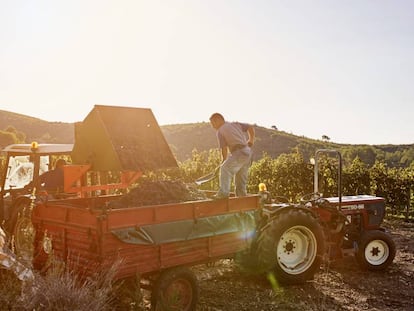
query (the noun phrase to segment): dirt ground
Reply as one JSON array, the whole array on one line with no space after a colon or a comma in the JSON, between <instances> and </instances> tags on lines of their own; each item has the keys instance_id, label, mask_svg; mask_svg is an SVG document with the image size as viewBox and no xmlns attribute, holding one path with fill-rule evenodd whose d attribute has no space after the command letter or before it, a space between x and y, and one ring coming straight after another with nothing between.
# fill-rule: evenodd
<instances>
[{"instance_id":1,"label":"dirt ground","mask_svg":"<svg viewBox=\"0 0 414 311\"><path fill-rule=\"evenodd\" d=\"M200 288L198 310L207 311L237 311L300 310L371 310L395 310L414 311L414 223L396 222L385 222L385 226L392 235L397 247L397 251L394 263L384 272L372 272L362 271L357 264L353 256L349 256L337 261L322 265L320 271L315 276L314 280L302 285L271 287L269 282L263 277L253 277L241 274L232 260L224 260L217 262L212 268L204 265L193 267L198 278Z\"/></svg>"},{"instance_id":2,"label":"dirt ground","mask_svg":"<svg viewBox=\"0 0 414 311\"><path fill-rule=\"evenodd\" d=\"M414 311L414 223L408 223L400 221L386 221L384 225L390 232L396 244L397 252L393 263L386 271L378 272L362 271L352 255L337 261L323 264L313 280L301 285L289 286L271 286L264 276L248 276L240 271L233 260L222 260L217 262L212 266L201 265L192 267L198 279L199 287L199 294L198 311L245 311L302 310L306 311L315 310L345 310L358 311L362 310L377 311L389 311L393 310ZM150 310L149 293L144 292L144 299L139 310ZM3 301L11 302L16 298L11 297L3 297ZM0 283L5 288L1 293L10 293L6 288L10 285ZM10 310L6 308L0 302L0 310Z\"/></svg>"}]
</instances>

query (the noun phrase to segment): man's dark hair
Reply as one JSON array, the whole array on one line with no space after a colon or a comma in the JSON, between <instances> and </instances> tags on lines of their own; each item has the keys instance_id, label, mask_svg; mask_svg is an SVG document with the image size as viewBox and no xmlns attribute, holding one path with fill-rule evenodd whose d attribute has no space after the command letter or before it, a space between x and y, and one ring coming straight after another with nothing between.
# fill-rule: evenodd
<instances>
[{"instance_id":1,"label":"man's dark hair","mask_svg":"<svg viewBox=\"0 0 414 311\"><path fill-rule=\"evenodd\" d=\"M60 166L66 165L66 161L63 159L61 158L57 160L55 164L55 168L62 167Z\"/></svg>"},{"instance_id":2,"label":"man's dark hair","mask_svg":"<svg viewBox=\"0 0 414 311\"><path fill-rule=\"evenodd\" d=\"M209 120L220 120L224 121L225 120L223 116L224 115L222 115L219 113L214 113L210 116Z\"/></svg>"}]
</instances>

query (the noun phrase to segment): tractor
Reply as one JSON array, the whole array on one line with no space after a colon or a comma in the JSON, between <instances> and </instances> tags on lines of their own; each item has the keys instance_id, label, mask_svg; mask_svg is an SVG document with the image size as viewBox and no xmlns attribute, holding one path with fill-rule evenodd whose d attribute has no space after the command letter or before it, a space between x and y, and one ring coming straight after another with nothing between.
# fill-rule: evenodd
<instances>
[{"instance_id":1,"label":"tractor","mask_svg":"<svg viewBox=\"0 0 414 311\"><path fill-rule=\"evenodd\" d=\"M256 259L255 266L265 271L272 271L279 282L287 284L297 284L311 279L319 268L322 260L334 260L341 259L346 255L353 254L362 269L371 270L383 270L391 264L395 256L396 246L390 235L381 225L385 215L385 202L384 198L368 195L342 196L342 161L341 154L335 150L320 149L316 152L314 162L314 192L303 196L299 203L295 204L273 200L267 191L259 191L262 198L262 216L249 254ZM318 158L324 154L330 156L335 155L338 160L338 196L324 198L318 189L319 181L319 173Z\"/></svg>"},{"instance_id":2,"label":"tractor","mask_svg":"<svg viewBox=\"0 0 414 311\"><path fill-rule=\"evenodd\" d=\"M37 185L39 180L39 176L47 171L51 170L56 159L60 157L65 158L69 158L73 148L73 144L39 144L35 141L30 144L13 144L6 147L1 151L5 154L5 162L4 171L1 172L0 195L0 222L4 224L19 210L19 206L23 206L30 205L31 189L28 185Z\"/></svg>"},{"instance_id":3,"label":"tractor","mask_svg":"<svg viewBox=\"0 0 414 311\"><path fill-rule=\"evenodd\" d=\"M58 157L69 157L73 147L73 144L39 144L35 142L29 144L13 144L6 147L2 150L5 155L5 167L1 174L0 191L0 267L13 271L20 280L34 279L31 264L27 259L27 252L19 250L32 248L29 244L32 240L33 230L29 220L28 222L26 217L20 217L27 207L32 206L34 196L27 184L37 184L41 174L51 169L54 162ZM19 235L17 231L22 231Z\"/></svg>"}]
</instances>

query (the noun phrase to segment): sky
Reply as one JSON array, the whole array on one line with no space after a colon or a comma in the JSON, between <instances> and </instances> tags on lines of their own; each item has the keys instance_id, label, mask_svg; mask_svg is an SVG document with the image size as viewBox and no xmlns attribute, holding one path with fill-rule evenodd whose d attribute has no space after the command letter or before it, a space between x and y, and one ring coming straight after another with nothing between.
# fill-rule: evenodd
<instances>
[{"instance_id":1,"label":"sky","mask_svg":"<svg viewBox=\"0 0 414 311\"><path fill-rule=\"evenodd\" d=\"M327 135L332 142L350 144L414 144L414 1L402 0L186 0L0 0L0 109L51 121L71 122L82 121L95 105L104 105L151 108L160 125L207 122L212 113L220 111L228 121L246 122L314 139Z\"/></svg>"}]
</instances>

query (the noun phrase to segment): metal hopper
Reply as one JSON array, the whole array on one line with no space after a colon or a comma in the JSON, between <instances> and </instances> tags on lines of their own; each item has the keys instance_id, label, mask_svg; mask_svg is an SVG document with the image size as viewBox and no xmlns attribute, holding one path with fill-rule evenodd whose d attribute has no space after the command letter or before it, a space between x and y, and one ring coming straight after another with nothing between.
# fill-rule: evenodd
<instances>
[{"instance_id":1,"label":"metal hopper","mask_svg":"<svg viewBox=\"0 0 414 311\"><path fill-rule=\"evenodd\" d=\"M160 169L173 167L177 167L177 163L151 110L152 109L96 105L83 121L75 124L75 142L72 154L73 164L90 164L93 171L142 171Z\"/></svg>"}]
</instances>

